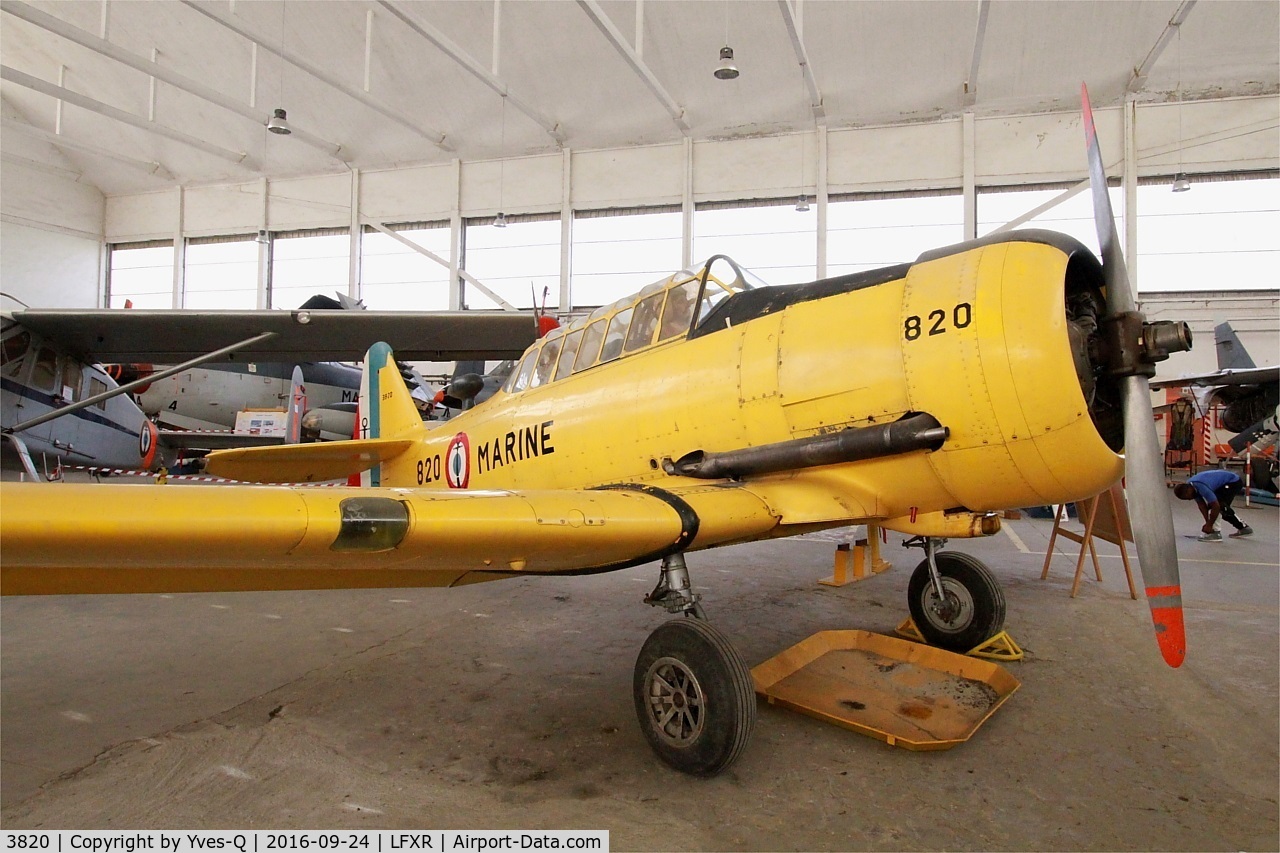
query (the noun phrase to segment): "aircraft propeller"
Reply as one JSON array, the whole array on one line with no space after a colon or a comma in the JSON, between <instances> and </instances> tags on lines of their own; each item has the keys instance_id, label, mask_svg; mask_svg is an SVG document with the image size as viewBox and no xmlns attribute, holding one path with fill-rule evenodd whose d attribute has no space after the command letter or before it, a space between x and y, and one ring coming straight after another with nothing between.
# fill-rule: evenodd
<instances>
[{"instance_id":1,"label":"aircraft propeller","mask_svg":"<svg viewBox=\"0 0 1280 853\"><path fill-rule=\"evenodd\" d=\"M1082 103L1095 223L1101 248L1108 313L1102 324L1109 372L1120 379L1123 404L1127 492L1132 496L1129 507L1141 572L1162 657L1174 668L1183 663L1186 645L1176 542L1157 434L1152 416L1149 376L1154 375L1154 362L1167 358L1170 352L1191 349L1191 333L1185 323L1149 322L1138 312L1120 245L1107 187L1107 181L1086 86L1082 85Z\"/></svg>"}]
</instances>

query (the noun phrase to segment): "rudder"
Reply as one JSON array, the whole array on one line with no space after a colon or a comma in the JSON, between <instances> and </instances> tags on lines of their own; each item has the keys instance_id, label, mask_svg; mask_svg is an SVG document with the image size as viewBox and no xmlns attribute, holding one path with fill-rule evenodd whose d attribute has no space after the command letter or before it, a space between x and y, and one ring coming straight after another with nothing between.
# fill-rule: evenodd
<instances>
[{"instance_id":1,"label":"rudder","mask_svg":"<svg viewBox=\"0 0 1280 853\"><path fill-rule=\"evenodd\" d=\"M427 430L394 358L392 348L386 342L378 342L369 348L364 361L358 405L356 438L394 438L415 437ZM404 459L374 467L361 476L362 486L410 485L397 469L411 464Z\"/></svg>"}]
</instances>

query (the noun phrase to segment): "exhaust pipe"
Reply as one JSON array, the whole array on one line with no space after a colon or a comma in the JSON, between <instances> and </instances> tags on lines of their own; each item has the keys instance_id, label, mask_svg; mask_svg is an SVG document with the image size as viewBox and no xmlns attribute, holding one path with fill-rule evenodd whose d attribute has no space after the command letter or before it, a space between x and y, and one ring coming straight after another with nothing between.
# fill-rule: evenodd
<instances>
[{"instance_id":1,"label":"exhaust pipe","mask_svg":"<svg viewBox=\"0 0 1280 853\"><path fill-rule=\"evenodd\" d=\"M673 462L665 459L663 468L668 474L706 479L738 479L744 477L890 456L924 449L937 451L949 436L949 430L928 414L918 413L889 424L858 428L846 428L840 432L721 453L694 451Z\"/></svg>"}]
</instances>

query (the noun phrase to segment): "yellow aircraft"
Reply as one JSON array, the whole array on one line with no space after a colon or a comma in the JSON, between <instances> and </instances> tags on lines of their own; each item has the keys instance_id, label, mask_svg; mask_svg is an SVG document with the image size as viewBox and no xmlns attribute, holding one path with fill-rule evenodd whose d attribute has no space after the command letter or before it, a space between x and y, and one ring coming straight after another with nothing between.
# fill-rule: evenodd
<instances>
[{"instance_id":1,"label":"yellow aircraft","mask_svg":"<svg viewBox=\"0 0 1280 853\"><path fill-rule=\"evenodd\" d=\"M707 622L690 583L686 552L868 521L916 537L926 555L909 582L908 608L925 638L948 649L968 650L1001 630L1006 606L999 585L983 564L964 554L937 551L940 539L994 534L1001 508L1069 501L1097 494L1125 474L1125 438L1140 557L1162 652L1173 666L1181 662L1184 644L1176 556L1146 383L1154 361L1191 342L1182 324L1148 324L1135 312L1107 208L1103 265L1075 239L1048 231L1020 231L928 252L913 263L788 287L751 287L737 265L718 255L696 273L679 273L534 343L496 396L440 426L423 424L385 343L369 349L361 398L361 437L347 442L220 451L209 456L210 473L255 482L327 481L365 472L361 487L3 485L1 592L20 594L448 586L534 574L587 574L660 561L659 582L646 600L684 618L668 621L650 634L634 667L634 700L644 734L660 758L684 772L709 776L728 766L745 747L755 720L751 674L725 637ZM1090 119L1087 123L1095 179L1102 174Z\"/></svg>"}]
</instances>

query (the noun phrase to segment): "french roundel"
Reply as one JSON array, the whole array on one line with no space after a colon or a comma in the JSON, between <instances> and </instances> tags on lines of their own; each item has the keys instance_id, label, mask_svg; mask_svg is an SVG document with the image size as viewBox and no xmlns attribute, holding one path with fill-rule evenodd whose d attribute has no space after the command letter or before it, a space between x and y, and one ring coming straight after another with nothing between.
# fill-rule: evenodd
<instances>
[{"instance_id":1,"label":"french roundel","mask_svg":"<svg viewBox=\"0 0 1280 853\"><path fill-rule=\"evenodd\" d=\"M158 437L157 427L149 420L144 420L141 427L139 437L139 454L143 468L149 470L155 461L157 453Z\"/></svg>"},{"instance_id":2,"label":"french roundel","mask_svg":"<svg viewBox=\"0 0 1280 853\"><path fill-rule=\"evenodd\" d=\"M470 450L469 439L465 433L459 433L451 441L445 454L445 476L447 484L450 488L461 489L467 488L469 484L470 466Z\"/></svg>"}]
</instances>

